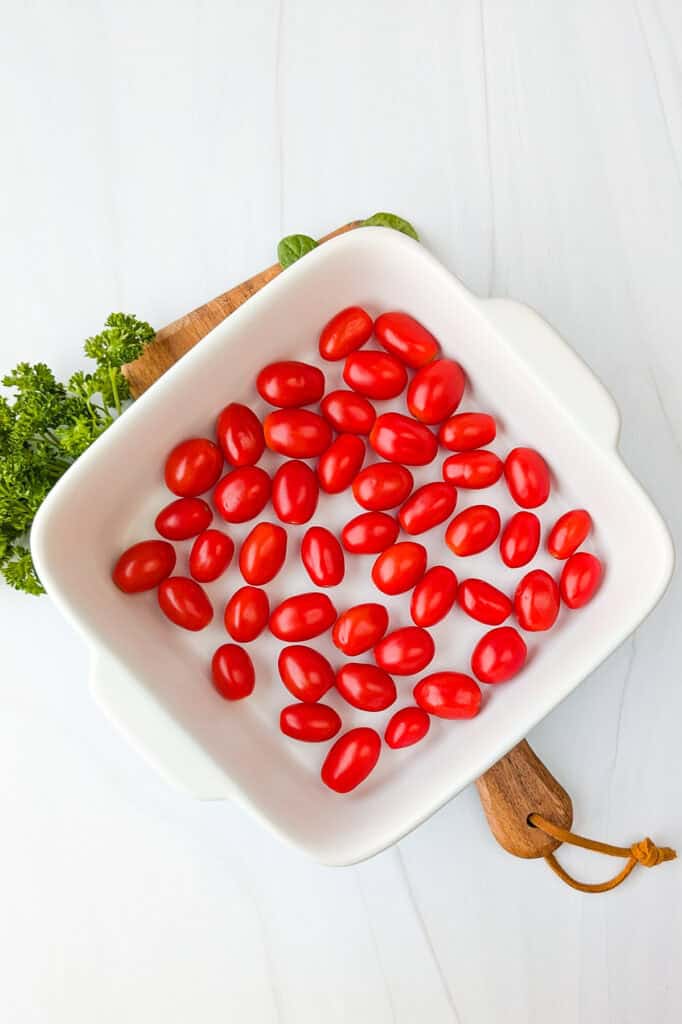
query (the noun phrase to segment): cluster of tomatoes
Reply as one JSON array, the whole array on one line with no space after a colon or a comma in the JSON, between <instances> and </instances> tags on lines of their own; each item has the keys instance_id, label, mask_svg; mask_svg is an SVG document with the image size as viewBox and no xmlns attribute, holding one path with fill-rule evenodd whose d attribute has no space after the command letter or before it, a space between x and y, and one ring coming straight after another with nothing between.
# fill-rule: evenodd
<instances>
[{"instance_id":1,"label":"cluster of tomatoes","mask_svg":"<svg viewBox=\"0 0 682 1024\"><path fill-rule=\"evenodd\" d=\"M237 560L244 583L227 601L223 622L232 642L223 644L213 654L211 669L215 689L229 701L244 698L254 690L256 672L245 647L267 629L284 644L277 663L282 682L297 701L281 711L280 728L288 737L309 742L331 740L343 727L338 711L320 701L333 687L351 706L367 711L383 711L397 700L395 676L420 674L434 658L435 646L428 628L443 620L456 605L472 619L492 627L477 643L471 657L471 674L444 670L423 677L413 689L414 704L398 709L387 725L383 739L392 749L412 745L427 735L432 715L451 720L476 716L482 703L479 683L496 684L512 678L526 662L527 648L520 631L504 623L513 613L522 631L545 631L555 623L562 602L572 610L587 604L601 583L602 565L595 555L578 550L593 526L588 511L574 508L557 519L547 538L548 553L564 563L558 582L541 568L522 577L512 598L485 580L470 577L460 582L449 565L427 566L427 549L415 539L398 540L400 529L412 539L449 520L443 539L459 559L479 553L498 541L501 561L511 569L528 565L540 547L541 523L533 510L548 500L551 474L539 451L515 447L504 460L485 448L497 435L496 421L486 412L456 412L467 381L459 363L442 357L434 335L404 312L384 313L374 321L361 307L349 307L335 316L323 330L318 344L324 360L342 360L345 388L325 393L325 377L320 368L293 360L265 366L256 379L257 392L275 409L261 420L249 407L234 402L221 411L216 424L217 444L206 438L186 439L169 454L165 468L165 484L178 497L159 512L155 525L162 539L145 540L124 551L112 572L116 585L127 594L157 588L159 608L175 625L201 631L213 618L213 607L202 585L220 578L234 557L235 544L228 534L212 527L213 509L201 495L212 490L212 504L227 524L254 521L271 501L279 523L258 521L242 542ZM361 512L345 524L338 538L324 526L310 525L302 539L299 556L316 590L288 597L272 610L265 586L278 575L286 560L288 535L284 524L308 524L316 510L320 491L335 495L350 488ZM346 554L375 556L370 579L383 595L409 594L412 625L389 631L389 615L383 603L368 601L339 613L324 590L344 580ZM323 762L322 779L331 789L347 793L367 777L380 757L381 737L373 728L353 728L336 740ZM519 509L503 527L498 510L490 504L473 504L454 516L458 489L481 490L503 478ZM330 630L335 647L350 659L372 651L373 662L348 661L335 671L326 657L305 643ZM411 468L432 463L441 447L451 453L442 462L442 479L415 488ZM177 556L171 542L194 538L187 576L173 575ZM378 415L370 400L394 399L406 389L407 414L391 411ZM266 447L284 458L272 476L258 465ZM382 459L363 468L368 446ZM381 348L364 348L373 333Z\"/></svg>"}]
</instances>

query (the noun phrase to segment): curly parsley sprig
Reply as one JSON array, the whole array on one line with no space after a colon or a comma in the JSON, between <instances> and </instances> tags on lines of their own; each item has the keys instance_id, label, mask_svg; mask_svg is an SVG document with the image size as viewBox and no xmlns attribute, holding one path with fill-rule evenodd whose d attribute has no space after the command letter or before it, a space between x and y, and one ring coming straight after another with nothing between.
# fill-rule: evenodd
<instances>
[{"instance_id":1,"label":"curly parsley sprig","mask_svg":"<svg viewBox=\"0 0 682 1024\"><path fill-rule=\"evenodd\" d=\"M133 315L112 312L101 333L84 341L84 352L96 364L92 372L76 371L65 384L58 381L46 364L21 362L2 379L2 384L13 392L9 397L0 396L0 572L10 586L30 594L43 594L44 590L35 570L28 545L30 528L39 507L55 483L78 456L95 441L120 414L130 395L121 367L139 356L155 333L151 326Z\"/></svg>"}]
</instances>

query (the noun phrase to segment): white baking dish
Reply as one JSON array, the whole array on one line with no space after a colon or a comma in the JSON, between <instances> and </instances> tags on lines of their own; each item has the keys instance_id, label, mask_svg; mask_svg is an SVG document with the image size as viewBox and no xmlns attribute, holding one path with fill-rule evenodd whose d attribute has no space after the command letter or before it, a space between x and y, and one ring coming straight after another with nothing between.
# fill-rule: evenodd
<instances>
[{"instance_id":1,"label":"white baking dish","mask_svg":"<svg viewBox=\"0 0 682 1024\"><path fill-rule=\"evenodd\" d=\"M671 574L674 550L660 515L617 455L618 412L605 388L548 325L527 308L506 300L478 300L418 243L391 230L374 228L346 233L306 256L246 303L155 384L63 477L42 507L34 525L32 544L39 573L54 600L93 647L92 687L99 702L136 745L170 779L201 798L236 798L282 836L325 863L344 864L371 856L413 828L502 756L634 630L659 599ZM240 583L237 567L208 588L216 608L215 622L199 635L171 627L158 611L154 593L125 597L111 584L110 569L121 549L153 534L154 513L170 499L161 479L167 450L187 436L211 433L216 414L231 399L262 408L252 383L260 367L278 356L317 360L317 333L329 317L348 304L362 304L373 314L398 307L412 313L440 338L445 353L460 360L473 382L460 408L478 408L494 412L503 427L492 448L502 454L516 443L538 446L555 472L553 496L540 513L544 524L576 504L591 509L596 526L590 545L607 564L605 580L592 604L578 613L563 609L556 627L547 635L528 635L530 661L520 677L500 687L486 687L482 713L471 722L434 721L427 739L412 749L383 751L376 771L355 792L341 797L320 784L319 769L326 747L287 740L278 732L278 710L291 699L276 676L277 641L266 635L250 646L259 679L253 698L230 705L209 684L208 667L213 649L227 639L221 620L225 600ZM456 612L433 630L439 652L429 672L443 667L468 671L469 652L485 627ZM506 570L494 549L459 561L442 545L442 528L426 541L431 559L453 565L460 577L484 576L510 592L526 570ZM354 558L340 592L330 594L340 608L375 595L369 577L372 558ZM298 528L283 572L270 586L272 601L312 588L299 563L296 547ZM359 509L346 497L323 498L313 521L337 527ZM460 492L458 507L489 500L507 514L514 510L502 482L488 492ZM334 695L329 700L342 712L345 724L370 724L381 730L394 709L374 715L353 710ZM407 624L407 600L389 599L393 625ZM414 678L399 679L399 704L409 703ZM436 464L415 474L419 483L440 477ZM340 376L339 364L324 364L330 384ZM557 573L558 563L541 554L536 563ZM314 645L340 661L325 637ZM227 529L238 540L250 526ZM176 572L186 571L183 551Z\"/></svg>"}]
</instances>

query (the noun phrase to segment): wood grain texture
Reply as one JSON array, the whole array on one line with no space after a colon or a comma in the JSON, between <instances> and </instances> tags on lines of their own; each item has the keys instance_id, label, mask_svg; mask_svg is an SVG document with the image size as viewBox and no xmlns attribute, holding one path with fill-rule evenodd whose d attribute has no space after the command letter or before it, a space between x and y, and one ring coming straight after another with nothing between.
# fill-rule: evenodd
<instances>
[{"instance_id":1,"label":"wood grain texture","mask_svg":"<svg viewBox=\"0 0 682 1024\"><path fill-rule=\"evenodd\" d=\"M172 322L158 331L154 339L137 360L123 367L123 373L127 379L132 396L136 399L187 352L236 309L282 272L282 266L276 263ZM347 223L319 239L321 244L336 236L360 226L363 222L358 220Z\"/></svg>"},{"instance_id":2,"label":"wood grain texture","mask_svg":"<svg viewBox=\"0 0 682 1024\"><path fill-rule=\"evenodd\" d=\"M573 814L571 798L538 758L526 740L518 744L477 780L476 785L491 831L501 846L515 856L528 859L542 857L556 849L560 843L528 824L528 816L534 812L565 828L571 828Z\"/></svg>"}]
</instances>

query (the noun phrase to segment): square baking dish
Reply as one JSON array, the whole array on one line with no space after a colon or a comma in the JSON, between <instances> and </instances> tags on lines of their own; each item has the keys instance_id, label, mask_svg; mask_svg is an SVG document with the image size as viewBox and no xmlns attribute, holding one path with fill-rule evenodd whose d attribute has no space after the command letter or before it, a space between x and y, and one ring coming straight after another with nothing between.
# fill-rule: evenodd
<instances>
[{"instance_id":1,"label":"square baking dish","mask_svg":"<svg viewBox=\"0 0 682 1024\"><path fill-rule=\"evenodd\" d=\"M618 414L612 399L587 367L542 319L517 302L477 299L417 242L388 229L368 228L343 234L298 261L229 317L144 394L66 473L43 504L33 527L32 546L40 578L59 607L93 648L92 688L103 709L167 778L200 798L236 798L285 839L324 863L347 864L373 855L411 830L509 750L632 632L662 596L673 567L672 543L660 515L617 455ZM318 331L335 312L355 303L372 313L402 308L425 324L440 340L445 354L462 362L470 382L459 410L480 409L495 414L501 429L491 448L502 456L517 443L539 447L553 469L553 494L539 512L544 528L569 507L588 507L596 525L587 547L601 556L607 569L601 589L588 607L573 613L564 608L550 634L527 634L529 663L516 680L485 690L481 715L467 722L434 721L425 742L404 750L385 749L372 776L354 792L342 797L321 785L319 771L327 745L303 744L283 737L278 728L278 710L291 700L277 677L276 656L281 644L266 634L249 646L258 678L250 699L230 705L210 685L209 665L213 650L227 639L221 617L226 600L241 583L236 565L207 589L216 611L213 624L197 635L174 628L159 612L155 592L129 597L111 584L110 568L124 547L153 534L154 514L171 499L162 482L167 451L187 436L212 435L217 412L232 400L266 411L253 386L258 369L276 358L298 358L322 365L330 388L340 382L340 364L321 363L317 350ZM511 593L528 568L543 567L557 575L560 566L543 552L525 569L509 570L501 562L496 546L470 559L458 559L442 545L443 527L419 538L429 548L429 565L444 560L462 578L480 575ZM432 629L438 652L428 672L449 668L468 672L470 651L487 628L456 611ZM373 557L349 556L346 581L328 592L338 608L377 597L369 576ZM287 565L268 588L272 605L290 594L313 589L296 553L302 528L290 528ZM392 709L375 715L354 710L334 694L327 700L341 711L345 727L367 723L381 731L396 707L410 702L414 677L398 679L399 699ZM359 510L350 496L323 496L312 521L336 529ZM459 492L458 509L489 500L507 518L515 509L502 481L487 491ZM387 598L392 628L409 623L408 599ZM438 463L415 471L416 485L441 477ZM338 665L341 658L325 636L311 642ZM186 573L186 555L192 542L179 543L177 574ZM226 527L238 543L254 523ZM276 464L267 452L261 464L270 470ZM376 408L399 407L401 398ZM261 518L275 518L269 505Z\"/></svg>"}]
</instances>

